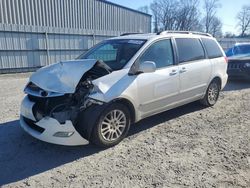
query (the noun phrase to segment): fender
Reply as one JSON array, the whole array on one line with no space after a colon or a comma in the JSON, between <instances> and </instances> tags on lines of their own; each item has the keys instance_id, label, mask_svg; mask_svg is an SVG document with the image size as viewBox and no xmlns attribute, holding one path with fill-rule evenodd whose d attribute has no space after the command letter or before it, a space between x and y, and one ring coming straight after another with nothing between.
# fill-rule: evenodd
<instances>
[{"instance_id":1,"label":"fender","mask_svg":"<svg viewBox=\"0 0 250 188\"><path fill-rule=\"evenodd\" d=\"M74 126L78 133L84 138L88 140L90 139L93 128L96 124L102 112L110 103L103 103L102 105L94 104L91 105L91 106L79 113L78 118Z\"/></svg>"}]
</instances>

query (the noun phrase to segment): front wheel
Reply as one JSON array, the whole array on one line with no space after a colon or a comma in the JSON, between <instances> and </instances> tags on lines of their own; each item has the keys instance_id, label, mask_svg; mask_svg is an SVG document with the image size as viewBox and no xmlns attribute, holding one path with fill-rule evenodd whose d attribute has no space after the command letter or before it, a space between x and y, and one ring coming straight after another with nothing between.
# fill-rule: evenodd
<instances>
[{"instance_id":1,"label":"front wheel","mask_svg":"<svg viewBox=\"0 0 250 188\"><path fill-rule=\"evenodd\" d=\"M204 105L209 107L214 105L217 101L219 96L220 90L220 85L218 81L217 80L213 80L209 85L207 89L206 93L203 99L200 100L200 102Z\"/></svg>"},{"instance_id":2,"label":"front wheel","mask_svg":"<svg viewBox=\"0 0 250 188\"><path fill-rule=\"evenodd\" d=\"M91 140L93 143L102 147L109 147L113 146L117 144L124 138L125 138L128 132L130 127L131 119L130 114L128 109L125 105L118 103L114 103L110 105L101 113L101 114L97 122L97 123L93 129Z\"/></svg>"}]
</instances>

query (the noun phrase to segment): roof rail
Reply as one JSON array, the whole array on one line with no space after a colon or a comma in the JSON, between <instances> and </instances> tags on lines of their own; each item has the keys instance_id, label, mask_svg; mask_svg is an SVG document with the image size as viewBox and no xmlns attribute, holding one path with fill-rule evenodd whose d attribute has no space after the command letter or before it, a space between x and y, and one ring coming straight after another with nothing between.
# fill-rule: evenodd
<instances>
[{"instance_id":1,"label":"roof rail","mask_svg":"<svg viewBox=\"0 0 250 188\"><path fill-rule=\"evenodd\" d=\"M137 34L144 34L142 33L137 32L133 33L124 33L119 36L122 36L130 35Z\"/></svg>"},{"instance_id":2,"label":"roof rail","mask_svg":"<svg viewBox=\"0 0 250 188\"><path fill-rule=\"evenodd\" d=\"M194 34L207 36L212 37L212 35L208 33L199 32L195 31L176 31L168 30L166 31L162 31L157 33L157 35L162 35L170 33L186 34Z\"/></svg>"}]
</instances>

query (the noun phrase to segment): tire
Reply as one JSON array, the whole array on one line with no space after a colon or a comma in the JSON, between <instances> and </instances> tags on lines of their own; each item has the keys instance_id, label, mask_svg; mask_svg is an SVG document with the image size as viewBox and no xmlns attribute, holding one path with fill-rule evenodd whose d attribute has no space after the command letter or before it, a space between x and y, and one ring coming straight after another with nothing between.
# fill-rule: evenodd
<instances>
[{"instance_id":1,"label":"tire","mask_svg":"<svg viewBox=\"0 0 250 188\"><path fill-rule=\"evenodd\" d=\"M220 90L220 85L218 81L217 80L213 80L209 85L206 92L205 96L200 100L200 103L208 107L210 107L214 105L217 101L219 96Z\"/></svg>"},{"instance_id":2,"label":"tire","mask_svg":"<svg viewBox=\"0 0 250 188\"><path fill-rule=\"evenodd\" d=\"M131 117L128 108L124 105L120 103L113 103L108 106L104 110L99 117L96 124L93 128L92 134L90 140L93 143L101 147L111 147L117 144L125 138L129 130L131 122Z\"/></svg>"}]
</instances>

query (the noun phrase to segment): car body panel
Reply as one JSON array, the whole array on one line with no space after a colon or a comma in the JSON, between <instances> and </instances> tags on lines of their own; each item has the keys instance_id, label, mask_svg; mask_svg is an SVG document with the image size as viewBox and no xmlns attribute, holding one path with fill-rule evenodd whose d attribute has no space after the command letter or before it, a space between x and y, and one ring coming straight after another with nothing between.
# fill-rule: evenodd
<instances>
[{"instance_id":1,"label":"car body panel","mask_svg":"<svg viewBox=\"0 0 250 188\"><path fill-rule=\"evenodd\" d=\"M98 87L102 93L109 93L109 89L114 86L119 84L122 85L120 82L125 80L124 79L125 76L125 79L129 79L128 73L129 69L122 69L120 70L114 71L111 73L97 79L92 81L94 85ZM120 93L127 88L124 85L122 89L122 87L121 87L117 89L122 90L117 92Z\"/></svg>"},{"instance_id":2,"label":"car body panel","mask_svg":"<svg viewBox=\"0 0 250 188\"><path fill-rule=\"evenodd\" d=\"M31 75L30 80L32 82L44 90L52 92L61 93L74 93L77 85L82 77L84 73L91 69L95 64L97 60L90 59L86 60L84 59L80 59L82 60L76 60L64 61L47 66L40 69L36 72Z\"/></svg>"},{"instance_id":3,"label":"car body panel","mask_svg":"<svg viewBox=\"0 0 250 188\"><path fill-rule=\"evenodd\" d=\"M227 68L228 64L226 62L225 64L225 59L224 57L220 57L218 58L214 58L212 62L211 60L212 66L212 75L209 81L209 84L212 80L213 79L217 77L220 78L221 82L221 91L225 86L226 84L228 79Z\"/></svg>"},{"instance_id":4,"label":"car body panel","mask_svg":"<svg viewBox=\"0 0 250 188\"><path fill-rule=\"evenodd\" d=\"M212 67L211 63L209 59L202 59L204 60L199 60L187 63L184 63L180 64L180 100L184 100L187 99L187 100L193 97L200 96L206 91L207 86L209 83L210 78L212 71ZM202 71L202 70L206 70L207 71Z\"/></svg>"},{"instance_id":5,"label":"car body panel","mask_svg":"<svg viewBox=\"0 0 250 188\"><path fill-rule=\"evenodd\" d=\"M161 109L167 106L175 101L179 93L179 77L178 66L172 66L164 68L158 69L155 72L151 73L139 74L136 80L138 91L137 90L138 98L138 105L139 103L138 109L141 113L141 116L144 117L154 113L158 111L161 111Z\"/></svg>"}]
</instances>

